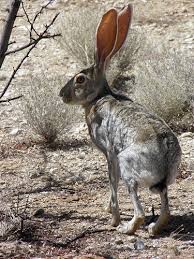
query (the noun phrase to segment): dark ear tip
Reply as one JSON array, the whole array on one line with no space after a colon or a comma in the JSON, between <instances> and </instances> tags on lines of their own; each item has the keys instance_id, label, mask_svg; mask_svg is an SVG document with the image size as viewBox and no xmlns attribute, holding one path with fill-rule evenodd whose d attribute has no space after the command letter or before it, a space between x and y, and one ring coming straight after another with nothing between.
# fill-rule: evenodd
<instances>
[{"instance_id":1,"label":"dark ear tip","mask_svg":"<svg viewBox=\"0 0 194 259\"><path fill-rule=\"evenodd\" d=\"M130 16L133 14L133 5L131 4L129 4L125 6L121 9L121 13L122 11L126 11L129 12Z\"/></svg>"},{"instance_id":2,"label":"dark ear tip","mask_svg":"<svg viewBox=\"0 0 194 259\"><path fill-rule=\"evenodd\" d=\"M133 9L133 5L132 4L128 4L128 5L123 7L123 9L124 9L128 8L131 12Z\"/></svg>"},{"instance_id":3,"label":"dark ear tip","mask_svg":"<svg viewBox=\"0 0 194 259\"><path fill-rule=\"evenodd\" d=\"M132 13L133 10L133 5L132 4L128 4L128 10L129 8Z\"/></svg>"}]
</instances>

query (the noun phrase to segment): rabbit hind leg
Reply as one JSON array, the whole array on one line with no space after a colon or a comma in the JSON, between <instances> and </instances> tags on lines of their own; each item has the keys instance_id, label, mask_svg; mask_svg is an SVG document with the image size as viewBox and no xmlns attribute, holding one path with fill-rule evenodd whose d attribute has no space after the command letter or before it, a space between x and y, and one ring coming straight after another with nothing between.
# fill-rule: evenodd
<instances>
[{"instance_id":1,"label":"rabbit hind leg","mask_svg":"<svg viewBox=\"0 0 194 259\"><path fill-rule=\"evenodd\" d=\"M129 234L134 234L135 232L144 222L145 215L139 199L137 193L137 186L138 188L137 182L135 182L132 178L130 181L126 181L127 186L129 191L134 208L134 215L132 219L127 223L119 225L117 228L118 231L122 233Z\"/></svg>"},{"instance_id":2,"label":"rabbit hind leg","mask_svg":"<svg viewBox=\"0 0 194 259\"><path fill-rule=\"evenodd\" d=\"M151 237L157 234L168 224L170 217L170 213L168 201L168 196L167 187L163 182L162 185L157 187L158 188L154 188L154 192L155 191L159 192L161 200L161 204L160 215L156 222L152 222L148 227L148 231ZM152 191L152 188L151 189Z\"/></svg>"}]
</instances>

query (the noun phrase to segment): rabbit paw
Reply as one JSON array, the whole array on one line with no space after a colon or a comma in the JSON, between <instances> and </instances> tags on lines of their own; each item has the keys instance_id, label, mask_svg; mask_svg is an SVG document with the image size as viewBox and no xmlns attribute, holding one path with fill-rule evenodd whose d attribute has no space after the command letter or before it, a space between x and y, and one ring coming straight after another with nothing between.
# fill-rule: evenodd
<instances>
[{"instance_id":1,"label":"rabbit paw","mask_svg":"<svg viewBox=\"0 0 194 259\"><path fill-rule=\"evenodd\" d=\"M124 234L134 234L135 231L134 230L133 226L129 223L122 223L124 224L120 224L117 228L117 231Z\"/></svg>"},{"instance_id":2,"label":"rabbit paw","mask_svg":"<svg viewBox=\"0 0 194 259\"><path fill-rule=\"evenodd\" d=\"M117 231L121 233L127 234L131 235L135 233L135 232L140 226L141 225L144 223L144 217L140 217L138 218L133 218L130 222L122 224L117 227Z\"/></svg>"},{"instance_id":3,"label":"rabbit paw","mask_svg":"<svg viewBox=\"0 0 194 259\"><path fill-rule=\"evenodd\" d=\"M155 236L157 233L158 235L159 229L156 223L152 222L154 223L151 223L148 227L148 232L150 236Z\"/></svg>"},{"instance_id":4,"label":"rabbit paw","mask_svg":"<svg viewBox=\"0 0 194 259\"><path fill-rule=\"evenodd\" d=\"M111 226L116 227L120 224L120 215L118 214L114 216L113 215L111 222Z\"/></svg>"},{"instance_id":5,"label":"rabbit paw","mask_svg":"<svg viewBox=\"0 0 194 259\"><path fill-rule=\"evenodd\" d=\"M157 221L156 222L152 222L148 227L148 232L150 236L153 236L157 234L164 228L165 228L169 221L170 217L170 213L168 212L166 213L161 214Z\"/></svg>"}]
</instances>

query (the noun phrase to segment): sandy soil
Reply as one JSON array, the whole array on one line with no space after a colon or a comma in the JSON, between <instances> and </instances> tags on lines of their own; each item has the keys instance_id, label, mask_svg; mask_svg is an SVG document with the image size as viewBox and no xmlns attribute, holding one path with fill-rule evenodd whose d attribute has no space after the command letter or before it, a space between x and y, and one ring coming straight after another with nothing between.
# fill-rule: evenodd
<instances>
[{"instance_id":1,"label":"sandy soil","mask_svg":"<svg viewBox=\"0 0 194 259\"><path fill-rule=\"evenodd\" d=\"M170 206L172 214L171 221L161 235L150 238L147 232L147 226L152 218L152 205L154 205L155 215L159 215L160 202L158 196L151 194L145 190L140 190L140 195L146 214L146 223L134 236L121 235L113 228L109 228L110 216L104 210L109 194L109 187L106 162L102 154L94 147L89 138L84 121L76 124L69 134L63 136L63 140L57 145L49 146L40 141L32 132L21 112L19 101L0 105L0 175L1 209L0 221L4 220L9 207L21 214L23 225L15 227L0 243L0 258L194 258L194 179L191 169L183 161L181 169L182 176L169 189ZM140 26L151 35L168 43L170 48L177 48L194 57L194 3L189 0L163 1L133 0L137 15L134 19L134 26ZM68 57L60 54L60 48L56 41L43 41L25 63L19 73L6 97L12 96L19 87L25 87L26 81L32 75L40 73L40 62L45 61L46 71L51 74L59 74L72 73L70 69L72 64ZM69 10L78 6L101 5L106 9L111 6L121 7L126 1L92 1L64 0L54 9L48 11L46 16L51 17L60 9ZM133 209L124 184L121 181L119 189L119 198L122 221L130 220L133 215ZM20 53L16 55L8 57L0 73L0 89L2 89L12 70L24 53ZM13 36L16 40L20 34L20 45L29 36L24 18L18 18L17 25ZM184 158L190 158L191 147L188 143L193 142L194 133L183 137L184 150ZM43 1L26 1L27 9L30 15L36 12ZM5 17L4 9L7 1L3 0L1 4L1 17ZM15 128L19 129L16 134L12 133ZM7 221L12 220L7 215Z\"/></svg>"}]
</instances>

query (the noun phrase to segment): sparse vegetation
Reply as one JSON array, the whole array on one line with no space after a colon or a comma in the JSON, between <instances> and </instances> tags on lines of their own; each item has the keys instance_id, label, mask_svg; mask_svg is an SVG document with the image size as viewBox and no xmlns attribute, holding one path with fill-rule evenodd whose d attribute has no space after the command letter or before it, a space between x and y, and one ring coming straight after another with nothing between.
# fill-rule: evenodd
<instances>
[{"instance_id":1,"label":"sparse vegetation","mask_svg":"<svg viewBox=\"0 0 194 259\"><path fill-rule=\"evenodd\" d=\"M0 217L0 241L3 241L11 239L16 237L21 238L23 234L24 229L24 225L27 219L31 218L30 217L29 209L31 205L30 203L29 194L27 194L23 193L24 187L26 188L30 188L29 185L29 176L27 176L22 179L22 180L18 178L14 178L10 180L15 188L13 189L7 186L5 190L1 192L0 197L1 202Z\"/></svg>"},{"instance_id":2,"label":"sparse vegetation","mask_svg":"<svg viewBox=\"0 0 194 259\"><path fill-rule=\"evenodd\" d=\"M150 109L166 120L168 122L173 119L182 117L184 113L189 111L189 102L191 94L194 89L194 77L192 65L193 61L187 57L180 53L173 52L168 50L167 47L161 44L151 42L147 40L147 44L145 41L144 47L138 53L139 56L136 63L135 70L135 90L134 95L136 100Z\"/></svg>"},{"instance_id":3,"label":"sparse vegetation","mask_svg":"<svg viewBox=\"0 0 194 259\"><path fill-rule=\"evenodd\" d=\"M94 37L97 24L102 13L112 7L121 8L130 1L92 1L84 0L64 1L48 1L54 4L36 19L35 30L40 33L56 13L64 11L64 16L59 15L55 25L62 19L57 32L62 31L64 37L49 41L42 40L18 72L0 103L0 203L0 258L128 258L162 258L170 257L191 258L194 254L193 194L194 144L194 128L185 127L185 133L178 135L183 153L179 177L169 190L172 215L168 228L155 238L149 238L146 229L148 223L152 218L152 203L155 210L155 215L159 214L159 200L157 196L140 189L146 214L145 228L138 230L138 236L120 235L115 229L106 227L111 217L103 209L109 197L109 184L105 157L91 144L85 123L81 123L80 107L74 111L74 107L66 106L58 95L68 76L74 75L79 69L77 63L82 68L93 63ZM192 20L193 16L192 1L171 0L159 1L141 1L133 0L134 16L132 26L133 30L129 37L123 50L124 61L129 64L119 69L121 51L112 62L107 73L109 84L119 90L126 91L128 95L156 112L170 122L174 121L180 129L179 120L190 114L188 101L192 102L191 110L194 106L193 89L193 34ZM37 34L32 32L33 40L28 37L32 28L20 11L11 38L10 50L24 46L28 38L32 45ZM1 93L12 71L16 68L25 51L8 55L0 71ZM119 199L122 223L131 218L133 213L131 202L121 180L119 187ZM43 1L26 1L25 7L31 21L35 13L42 8ZM6 12L7 1L1 0L1 12L0 27L3 28ZM57 137L45 138L50 120L52 127L57 128ZM169 49L188 50L190 58L175 53ZM57 139L51 146L36 138L37 132L46 141ZM90 46L74 48L73 38ZM20 94L24 95L20 100L9 101ZM64 126L58 126L59 118L64 119ZM90 33L91 39L86 40L91 29L94 33ZM21 112L20 101L26 120ZM189 124L193 125L193 116ZM96 25L92 28L93 19ZM167 46L161 46L165 41ZM29 128L31 124L35 131ZM158 45L155 38L159 39ZM52 136L52 130L48 133Z\"/></svg>"},{"instance_id":4,"label":"sparse vegetation","mask_svg":"<svg viewBox=\"0 0 194 259\"><path fill-rule=\"evenodd\" d=\"M71 126L73 122L79 120L79 115L80 113L76 107L72 106L68 106L64 104L59 96L59 91L60 87L64 84L64 79L57 78L51 79L47 77L43 72L41 77L33 77L29 83L25 90L24 96L24 100L22 104L23 113L34 132L40 135L46 142L51 143L56 140L56 139L64 130L68 130Z\"/></svg>"},{"instance_id":5,"label":"sparse vegetation","mask_svg":"<svg viewBox=\"0 0 194 259\"><path fill-rule=\"evenodd\" d=\"M61 45L61 49L63 49L82 67L86 67L91 65L94 63L95 43L95 35L97 26L100 18L103 11L98 8L94 9L88 8L81 8L78 13L77 9L70 12L62 15L58 28L58 31L63 35L58 39ZM111 63L107 72L107 78L110 84L118 77L124 74L126 71L131 70L134 64L136 55L135 55L140 47L141 43L141 35L135 30L130 30L127 40L125 45L113 59Z\"/></svg>"},{"instance_id":6,"label":"sparse vegetation","mask_svg":"<svg viewBox=\"0 0 194 259\"><path fill-rule=\"evenodd\" d=\"M187 108L191 93L194 86L194 75L192 69L193 61L186 57L182 54L169 51L167 47L153 39L147 39L141 30L130 30L127 40L124 47L115 57L111 62L110 66L107 72L107 78L110 84L120 90L125 90L138 102L156 113L168 122L173 119L178 120L182 117L184 113L190 111ZM81 66L90 66L93 62L95 33L101 12L97 9L93 10L87 8L79 10L79 12L72 11L62 17L60 26L58 28L62 35L60 40L61 45L76 62ZM129 80L135 78L135 80Z\"/></svg>"}]
</instances>

